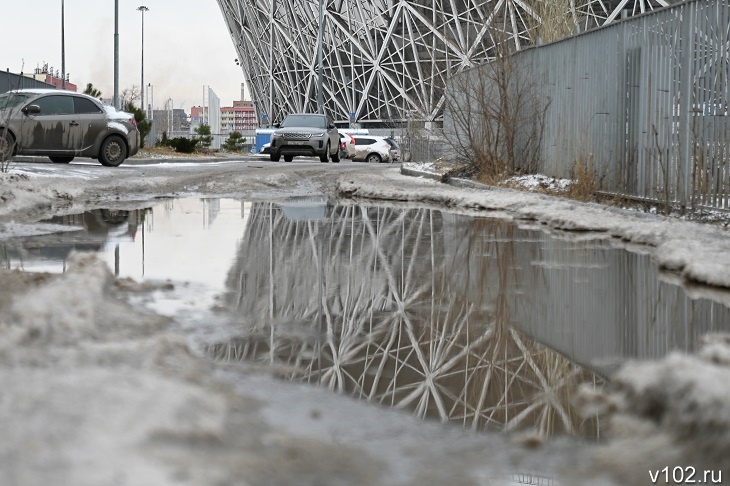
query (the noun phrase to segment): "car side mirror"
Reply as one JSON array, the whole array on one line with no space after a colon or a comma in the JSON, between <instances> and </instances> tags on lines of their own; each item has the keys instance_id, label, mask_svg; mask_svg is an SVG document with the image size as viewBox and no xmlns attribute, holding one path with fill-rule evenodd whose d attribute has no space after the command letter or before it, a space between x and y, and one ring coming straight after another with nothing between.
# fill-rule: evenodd
<instances>
[{"instance_id":1,"label":"car side mirror","mask_svg":"<svg viewBox=\"0 0 730 486\"><path fill-rule=\"evenodd\" d=\"M23 114L27 115L34 114L38 114L42 111L38 105L33 104L25 107L21 110Z\"/></svg>"},{"instance_id":2,"label":"car side mirror","mask_svg":"<svg viewBox=\"0 0 730 486\"><path fill-rule=\"evenodd\" d=\"M328 127L328 129L333 129L337 127L333 124L329 124Z\"/></svg>"}]
</instances>

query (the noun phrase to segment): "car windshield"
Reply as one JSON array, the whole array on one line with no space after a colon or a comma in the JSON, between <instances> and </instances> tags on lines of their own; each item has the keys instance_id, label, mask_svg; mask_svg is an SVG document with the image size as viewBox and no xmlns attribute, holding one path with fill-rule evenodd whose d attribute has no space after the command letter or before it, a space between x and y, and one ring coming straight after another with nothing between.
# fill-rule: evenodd
<instances>
[{"instance_id":1,"label":"car windshield","mask_svg":"<svg viewBox=\"0 0 730 486\"><path fill-rule=\"evenodd\" d=\"M10 92L6 92L8 93L0 94L0 110L3 110L13 108L19 105L25 101L33 95Z\"/></svg>"},{"instance_id":2,"label":"car windshield","mask_svg":"<svg viewBox=\"0 0 730 486\"><path fill-rule=\"evenodd\" d=\"M288 115L280 125L283 128L298 127L317 128L326 129L325 119L323 116L315 115Z\"/></svg>"}]
</instances>

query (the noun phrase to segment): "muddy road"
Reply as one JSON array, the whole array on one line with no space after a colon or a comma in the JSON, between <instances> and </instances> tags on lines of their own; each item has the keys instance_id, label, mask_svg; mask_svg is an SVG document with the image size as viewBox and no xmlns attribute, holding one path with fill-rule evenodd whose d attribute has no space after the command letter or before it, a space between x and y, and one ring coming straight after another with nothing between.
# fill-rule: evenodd
<instances>
[{"instance_id":1,"label":"muddy road","mask_svg":"<svg viewBox=\"0 0 730 486\"><path fill-rule=\"evenodd\" d=\"M715 338L700 357L671 357L661 362L629 365L616 375L617 388L604 392L599 388L575 397L587 420L599 413L614 417L610 440L544 436L525 429L508 435L419 420L406 411L388 409L309 385L281 380L294 369L280 363L272 367L256 361L218 359L201 337L220 331L222 298L205 304L204 312L188 319L156 310L156 304L181 290L179 281L117 277L113 268L93 253L71 253L62 272L29 271L12 264L0 271L0 426L0 470L5 484L22 486L56 484L81 485L290 485L429 485L594 484L617 485L650 484L649 472L666 467L667 461L727 475L727 434L720 437L709 429L728 427L730 415L716 382L729 382L724 338ZM725 245L721 230L512 191L469 191L400 175L396 167L352 163L326 164L308 160L278 164L254 157L241 160L131 161L114 170L83 162L66 165L21 161L0 177L0 243L68 231L47 220L99 209L133 211L161 201L210 198L267 203L322 197L337 201L343 207L368 201L377 207L448 208L455 213L521 220L562 238L564 232L627 241L660 260L672 261L675 277L715 282L715 301L721 301ZM712 260L716 273L701 263ZM710 241L697 250L696 241Z\"/></svg>"}]
</instances>

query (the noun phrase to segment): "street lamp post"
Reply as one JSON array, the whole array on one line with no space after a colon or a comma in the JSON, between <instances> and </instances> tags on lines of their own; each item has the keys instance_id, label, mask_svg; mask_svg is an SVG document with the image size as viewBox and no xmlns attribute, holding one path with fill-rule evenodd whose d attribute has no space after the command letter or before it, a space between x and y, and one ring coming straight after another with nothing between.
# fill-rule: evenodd
<instances>
[{"instance_id":1,"label":"street lamp post","mask_svg":"<svg viewBox=\"0 0 730 486\"><path fill-rule=\"evenodd\" d=\"M119 49L118 8L119 4L118 0L115 0L115 19L114 42L114 83L113 104L116 109L120 109L119 98Z\"/></svg>"},{"instance_id":2,"label":"street lamp post","mask_svg":"<svg viewBox=\"0 0 730 486\"><path fill-rule=\"evenodd\" d=\"M62 59L62 89L66 89L66 83L65 60L65 19L64 4L64 0L61 0L61 37Z\"/></svg>"},{"instance_id":3,"label":"street lamp post","mask_svg":"<svg viewBox=\"0 0 730 486\"><path fill-rule=\"evenodd\" d=\"M142 29L141 38L141 73L140 96L141 98L140 103L140 107L146 114L147 110L144 101L144 93L145 89L144 78L144 13L150 9L144 5L138 7L137 10L142 12L142 16L141 17L142 21L141 25Z\"/></svg>"}]
</instances>

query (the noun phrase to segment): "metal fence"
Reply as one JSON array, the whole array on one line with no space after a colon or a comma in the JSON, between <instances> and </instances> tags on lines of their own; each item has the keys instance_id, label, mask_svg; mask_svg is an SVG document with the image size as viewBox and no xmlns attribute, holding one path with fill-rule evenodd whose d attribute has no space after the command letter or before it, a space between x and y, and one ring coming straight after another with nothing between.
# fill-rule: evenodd
<instances>
[{"instance_id":1,"label":"metal fence","mask_svg":"<svg viewBox=\"0 0 730 486\"><path fill-rule=\"evenodd\" d=\"M698 207L729 208L730 170L727 159L730 154L729 80L730 42L728 35L730 8L728 0L691 0L681 4L628 19L553 43L524 50L514 55L530 76L535 76L542 98L549 101L545 122L538 171L558 177L572 177L577 163L589 165L606 191L694 208Z\"/></svg>"},{"instance_id":2,"label":"metal fence","mask_svg":"<svg viewBox=\"0 0 730 486\"><path fill-rule=\"evenodd\" d=\"M393 138L399 145L403 157L401 160L405 162L433 162L446 156L448 156L450 148L448 142L444 136L443 129L437 128L426 129L422 128L418 129L410 127L399 127L391 129L369 129L368 132L371 135L387 137Z\"/></svg>"}]
</instances>

